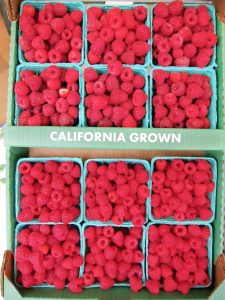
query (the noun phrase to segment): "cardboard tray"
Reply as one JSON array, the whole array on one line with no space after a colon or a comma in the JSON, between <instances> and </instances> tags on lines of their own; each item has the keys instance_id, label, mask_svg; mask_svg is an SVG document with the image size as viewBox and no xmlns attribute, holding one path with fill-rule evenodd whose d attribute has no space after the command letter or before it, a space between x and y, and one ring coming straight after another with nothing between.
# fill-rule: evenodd
<instances>
[{"instance_id":1,"label":"cardboard tray","mask_svg":"<svg viewBox=\"0 0 225 300\"><path fill-rule=\"evenodd\" d=\"M83 160L103 156L109 158L115 158L117 157L146 159L149 160L154 156L185 156L183 155L199 157L203 156L212 157L217 160L218 168L218 180L215 221L212 225L213 229L213 235L214 239L212 260L214 267L213 286L202 289L192 289L189 294L184 296L179 293L167 293L161 292L156 296L150 295L144 288L139 294L133 294L128 287L115 287L107 291L102 291L99 289L87 289L82 293L78 295L71 294L67 289L60 291L50 288L36 288L30 289L18 288L13 282L13 269L9 267L10 272L3 272L4 276L4 296L6 300L29 299L59 299L63 300L68 299L83 299L116 300L120 299L127 300L139 300L156 299L165 300L174 299L178 300L185 299L189 300L194 299L201 300L205 299L216 300L223 300L225 291L225 265L223 266L222 261L218 257L223 251L224 217L224 167L225 151L220 151L216 150L210 151L143 151L116 151L110 150L104 151L94 150L80 150L76 149L72 150L64 149L42 149L14 147L8 147L7 152L7 238L8 236L7 247L12 253L14 249L14 232L16 224L14 201L15 201L15 178L16 164L19 159L25 157L49 157L53 156L62 157L79 157ZM10 255L9 264L13 265L13 257ZM3 270L6 267L4 263Z\"/></svg>"},{"instance_id":2,"label":"cardboard tray","mask_svg":"<svg viewBox=\"0 0 225 300\"><path fill-rule=\"evenodd\" d=\"M205 130L199 129L169 129L145 128L139 128L135 129L123 128L122 131L126 138L126 143L104 142L96 143L96 140L88 142L83 140L79 141L59 140L50 138L53 131L58 136L62 130L70 135L78 133L86 134L90 132L97 133L105 132L112 134L121 132L121 128L106 128L85 127L81 128L69 127L64 128L51 126L47 127L32 127L27 126L22 128L18 126L14 126L14 117L15 113L13 88L15 80L16 67L18 63L18 47L17 43L18 27L18 22L12 22L11 37L10 64L8 99L8 105L7 126L5 132L5 141L8 146L17 146L21 147L25 146L42 147L67 147L72 148L76 145L76 148L93 148L106 149L110 147L120 149L163 149L165 142L160 142L157 136L163 133L174 134L180 135L183 140L179 143L174 143L172 139L166 143L172 149L190 149L190 144L195 144L196 149L212 149L212 145L211 140L213 140L214 147L218 149L225 149L225 141L223 138L225 131L224 117L225 111L225 26L216 16L216 25L219 43L218 41L216 57L218 68L216 69L217 81L217 97L218 101L217 110L217 129L209 129ZM153 138L154 142L137 144L129 141L129 137L132 132L139 134L144 133L148 135L151 134L155 135ZM19 1L6 0L9 10L9 14L12 20L16 21L18 14ZM137 3L148 3L150 8L153 3L159 1L147 0L142 0ZM84 4L93 3L101 3L105 1L86 0ZM188 0L183 2L191 3L196 1ZM114 1L119 6L122 2ZM201 3L208 3L211 1L201 1ZM107 0L107 5L111 2ZM150 71L148 67L148 76ZM24 139L24 134L27 138Z\"/></svg>"}]
</instances>

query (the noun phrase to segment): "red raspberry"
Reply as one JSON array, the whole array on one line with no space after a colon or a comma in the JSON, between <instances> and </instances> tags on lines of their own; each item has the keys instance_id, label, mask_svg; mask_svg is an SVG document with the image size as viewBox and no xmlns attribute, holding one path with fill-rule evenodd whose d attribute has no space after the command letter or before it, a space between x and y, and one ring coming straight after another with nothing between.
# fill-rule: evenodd
<instances>
[{"instance_id":1,"label":"red raspberry","mask_svg":"<svg viewBox=\"0 0 225 300\"><path fill-rule=\"evenodd\" d=\"M142 24L138 26L137 25L136 32L136 38L141 41L148 41L150 39L151 33L150 28L147 26L143 24Z\"/></svg>"},{"instance_id":2,"label":"red raspberry","mask_svg":"<svg viewBox=\"0 0 225 300\"><path fill-rule=\"evenodd\" d=\"M158 57L158 61L159 65L164 66L170 66L172 63L172 58L170 54L166 53L159 53Z\"/></svg>"},{"instance_id":3,"label":"red raspberry","mask_svg":"<svg viewBox=\"0 0 225 300\"><path fill-rule=\"evenodd\" d=\"M198 33L194 33L192 36L192 44L197 47L199 48L203 48L206 45L207 41L207 33L203 32L196 32Z\"/></svg>"},{"instance_id":4,"label":"red raspberry","mask_svg":"<svg viewBox=\"0 0 225 300\"><path fill-rule=\"evenodd\" d=\"M108 70L109 74L115 76L119 76L122 70L122 66L121 62L117 61L110 61L108 65Z\"/></svg>"},{"instance_id":5,"label":"red raspberry","mask_svg":"<svg viewBox=\"0 0 225 300\"><path fill-rule=\"evenodd\" d=\"M26 81L27 85L29 86L30 90L35 92L41 89L42 84L42 80L40 76L34 75L30 76L29 76Z\"/></svg>"},{"instance_id":6,"label":"red raspberry","mask_svg":"<svg viewBox=\"0 0 225 300\"><path fill-rule=\"evenodd\" d=\"M182 14L184 8L183 3L182 1L179 0L171 2L168 6L170 15L174 16L178 16Z\"/></svg>"},{"instance_id":7,"label":"red raspberry","mask_svg":"<svg viewBox=\"0 0 225 300\"><path fill-rule=\"evenodd\" d=\"M34 8L32 5L26 4L25 6L24 4L22 11L23 13L32 16L30 17L34 17L34 16L36 12L35 6Z\"/></svg>"},{"instance_id":8,"label":"red raspberry","mask_svg":"<svg viewBox=\"0 0 225 300\"><path fill-rule=\"evenodd\" d=\"M92 44L90 48L90 49L94 55L101 55L105 50L105 41L103 39L99 38L95 40Z\"/></svg>"},{"instance_id":9,"label":"red raspberry","mask_svg":"<svg viewBox=\"0 0 225 300\"><path fill-rule=\"evenodd\" d=\"M181 16L174 16L170 18L169 22L173 27L175 31L177 31L183 26L184 22L183 17Z\"/></svg>"},{"instance_id":10,"label":"red raspberry","mask_svg":"<svg viewBox=\"0 0 225 300\"><path fill-rule=\"evenodd\" d=\"M41 38L46 41L47 40L51 37L52 31L52 30L49 24L39 24L37 27L37 31Z\"/></svg>"},{"instance_id":11,"label":"red raspberry","mask_svg":"<svg viewBox=\"0 0 225 300\"><path fill-rule=\"evenodd\" d=\"M86 82L94 81L97 80L98 76L98 74L96 70L90 67L88 69L87 67L84 71L84 78Z\"/></svg>"},{"instance_id":12,"label":"red raspberry","mask_svg":"<svg viewBox=\"0 0 225 300\"><path fill-rule=\"evenodd\" d=\"M100 288L104 290L106 290L114 286L114 280L112 278L105 276L104 276L100 278Z\"/></svg>"},{"instance_id":13,"label":"red raspberry","mask_svg":"<svg viewBox=\"0 0 225 300\"><path fill-rule=\"evenodd\" d=\"M196 67L204 68L205 67L209 64L210 60L210 56L208 54L200 53L199 53L196 58Z\"/></svg>"},{"instance_id":14,"label":"red raspberry","mask_svg":"<svg viewBox=\"0 0 225 300\"><path fill-rule=\"evenodd\" d=\"M20 222L28 222L33 220L34 219L34 215L30 209L24 209L18 213L17 220Z\"/></svg>"},{"instance_id":15,"label":"red raspberry","mask_svg":"<svg viewBox=\"0 0 225 300\"><path fill-rule=\"evenodd\" d=\"M23 36L20 36L19 39L19 45L24 52L26 52L30 50L31 50L32 46L30 41L26 40Z\"/></svg>"},{"instance_id":16,"label":"red raspberry","mask_svg":"<svg viewBox=\"0 0 225 300\"><path fill-rule=\"evenodd\" d=\"M39 63L46 63L48 59L48 54L46 50L44 49L37 49L34 54L35 60L36 61ZM28 60L27 56L26 59Z\"/></svg>"},{"instance_id":17,"label":"red raspberry","mask_svg":"<svg viewBox=\"0 0 225 300\"><path fill-rule=\"evenodd\" d=\"M166 277L168 278L165 278L163 283L163 287L166 292L172 292L176 290L178 285L177 286L177 282L171 277Z\"/></svg>"},{"instance_id":18,"label":"red raspberry","mask_svg":"<svg viewBox=\"0 0 225 300\"><path fill-rule=\"evenodd\" d=\"M136 122L132 116L133 115L128 115L127 117L123 119L122 123L122 127L131 128L137 127L137 123Z\"/></svg>"},{"instance_id":19,"label":"red raspberry","mask_svg":"<svg viewBox=\"0 0 225 300\"><path fill-rule=\"evenodd\" d=\"M41 126L42 123L40 115L35 115L31 117L30 117L27 122L27 125L30 126Z\"/></svg>"},{"instance_id":20,"label":"red raspberry","mask_svg":"<svg viewBox=\"0 0 225 300\"><path fill-rule=\"evenodd\" d=\"M55 3L53 6L53 10L54 14L56 17L60 17L64 16L67 12L67 8L65 4L61 3Z\"/></svg>"},{"instance_id":21,"label":"red raspberry","mask_svg":"<svg viewBox=\"0 0 225 300\"><path fill-rule=\"evenodd\" d=\"M143 6L136 6L134 9L134 14L135 18L139 21L145 21L147 17L147 11L145 7Z\"/></svg>"},{"instance_id":22,"label":"red raspberry","mask_svg":"<svg viewBox=\"0 0 225 300\"><path fill-rule=\"evenodd\" d=\"M113 53L119 56L120 55L125 51L126 47L125 43L122 40L116 39L112 42L112 49Z\"/></svg>"},{"instance_id":23,"label":"red raspberry","mask_svg":"<svg viewBox=\"0 0 225 300\"><path fill-rule=\"evenodd\" d=\"M196 47L192 44L186 44L184 47L184 55L189 58L191 58L195 56L197 52L197 51Z\"/></svg>"},{"instance_id":24,"label":"red raspberry","mask_svg":"<svg viewBox=\"0 0 225 300\"><path fill-rule=\"evenodd\" d=\"M135 55L133 51L129 50L126 51L125 50L121 56L121 61L122 63L131 65L135 63Z\"/></svg>"},{"instance_id":25,"label":"red raspberry","mask_svg":"<svg viewBox=\"0 0 225 300\"><path fill-rule=\"evenodd\" d=\"M141 278L134 276L133 276L129 279L130 287L133 293L138 293L142 288L142 282Z\"/></svg>"},{"instance_id":26,"label":"red raspberry","mask_svg":"<svg viewBox=\"0 0 225 300\"><path fill-rule=\"evenodd\" d=\"M154 294L158 294L160 291L160 282L155 280L150 279L146 281L146 287L150 293L154 295Z\"/></svg>"},{"instance_id":27,"label":"red raspberry","mask_svg":"<svg viewBox=\"0 0 225 300\"><path fill-rule=\"evenodd\" d=\"M161 2L157 4L156 5L154 9L154 15L158 17L165 18L169 15L169 11L168 7L165 3Z\"/></svg>"},{"instance_id":28,"label":"red raspberry","mask_svg":"<svg viewBox=\"0 0 225 300\"><path fill-rule=\"evenodd\" d=\"M15 94L18 96L24 96L28 94L29 92L29 88L27 84L25 82L21 81L17 81L15 84L14 89Z\"/></svg>"},{"instance_id":29,"label":"red raspberry","mask_svg":"<svg viewBox=\"0 0 225 300\"><path fill-rule=\"evenodd\" d=\"M147 55L150 50L150 45L146 42L141 41L138 41L134 42L132 46L132 50L133 50L136 56L143 56Z\"/></svg>"},{"instance_id":30,"label":"red raspberry","mask_svg":"<svg viewBox=\"0 0 225 300\"><path fill-rule=\"evenodd\" d=\"M69 290L73 293L78 294L76 293L81 293L83 290L83 279L81 278L75 278L71 280L70 281L68 285Z\"/></svg>"}]
</instances>

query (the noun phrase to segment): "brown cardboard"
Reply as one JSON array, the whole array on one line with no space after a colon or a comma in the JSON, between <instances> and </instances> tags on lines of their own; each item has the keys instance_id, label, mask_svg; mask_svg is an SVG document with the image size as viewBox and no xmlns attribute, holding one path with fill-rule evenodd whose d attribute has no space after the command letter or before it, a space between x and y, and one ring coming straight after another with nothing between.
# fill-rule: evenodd
<instances>
[{"instance_id":1,"label":"brown cardboard","mask_svg":"<svg viewBox=\"0 0 225 300\"><path fill-rule=\"evenodd\" d=\"M218 287L225 279L225 255L224 253L220 255L219 255L216 261L215 266L215 286Z\"/></svg>"},{"instance_id":2,"label":"brown cardboard","mask_svg":"<svg viewBox=\"0 0 225 300\"><path fill-rule=\"evenodd\" d=\"M221 21L221 22L225 23L225 1L223 0L213 0L213 3L216 9L217 13L218 16Z\"/></svg>"},{"instance_id":3,"label":"brown cardboard","mask_svg":"<svg viewBox=\"0 0 225 300\"><path fill-rule=\"evenodd\" d=\"M6 250L3 257L1 271L0 281L1 291L1 295L3 298L4 294L4 276L6 276L11 280L12 280L13 274L13 259L14 257L12 252L8 250Z\"/></svg>"},{"instance_id":4,"label":"brown cardboard","mask_svg":"<svg viewBox=\"0 0 225 300\"><path fill-rule=\"evenodd\" d=\"M145 159L149 160L155 156L174 156L178 155L183 156L190 156L190 151L167 151L169 150L162 151L158 151L152 150L154 151L132 150L108 150L76 149L68 149L46 148L29 148L29 157L80 157L84 160L91 158L132 158ZM195 151L193 156L204 156L204 151Z\"/></svg>"},{"instance_id":5,"label":"brown cardboard","mask_svg":"<svg viewBox=\"0 0 225 300\"><path fill-rule=\"evenodd\" d=\"M18 17L19 8L19 4L23 1L21 0L4 0L5 2L6 7L9 20L12 21L16 21Z\"/></svg>"}]
</instances>

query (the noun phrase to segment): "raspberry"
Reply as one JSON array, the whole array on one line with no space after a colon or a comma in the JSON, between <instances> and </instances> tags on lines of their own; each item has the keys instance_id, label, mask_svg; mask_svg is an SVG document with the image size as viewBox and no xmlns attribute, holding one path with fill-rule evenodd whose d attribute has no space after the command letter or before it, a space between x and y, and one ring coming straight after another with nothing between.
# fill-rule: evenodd
<instances>
[{"instance_id":1,"label":"raspberry","mask_svg":"<svg viewBox=\"0 0 225 300\"><path fill-rule=\"evenodd\" d=\"M15 94L18 96L24 96L28 94L29 92L29 88L27 84L25 82L21 81L17 81L15 84L14 89Z\"/></svg>"},{"instance_id":2,"label":"raspberry","mask_svg":"<svg viewBox=\"0 0 225 300\"><path fill-rule=\"evenodd\" d=\"M206 45L207 41L207 34L204 32L196 32L198 33L194 33L192 36L192 44L197 47L199 48L203 48Z\"/></svg>"},{"instance_id":3,"label":"raspberry","mask_svg":"<svg viewBox=\"0 0 225 300\"><path fill-rule=\"evenodd\" d=\"M88 69L87 67L84 71L84 78L86 82L90 82L91 80L91 82L97 80L98 76L98 74L96 70L90 67Z\"/></svg>"},{"instance_id":4,"label":"raspberry","mask_svg":"<svg viewBox=\"0 0 225 300\"><path fill-rule=\"evenodd\" d=\"M124 42L121 40L117 39L113 41L112 44L112 49L113 53L119 56L120 55L125 51L126 46Z\"/></svg>"},{"instance_id":5,"label":"raspberry","mask_svg":"<svg viewBox=\"0 0 225 300\"><path fill-rule=\"evenodd\" d=\"M170 15L175 16L180 15L183 11L183 2L178 0L176 1L171 2L168 6Z\"/></svg>"},{"instance_id":6,"label":"raspberry","mask_svg":"<svg viewBox=\"0 0 225 300\"><path fill-rule=\"evenodd\" d=\"M141 41L137 41L132 44L132 49L134 52L136 56L143 56L147 55L150 50L150 47L148 43Z\"/></svg>"},{"instance_id":7,"label":"raspberry","mask_svg":"<svg viewBox=\"0 0 225 300\"><path fill-rule=\"evenodd\" d=\"M131 292L138 293L142 288L142 282L141 278L135 277L137 276L132 276L129 280L131 290L133 291Z\"/></svg>"},{"instance_id":8,"label":"raspberry","mask_svg":"<svg viewBox=\"0 0 225 300\"><path fill-rule=\"evenodd\" d=\"M210 56L206 54L202 53L201 53L197 55L196 60L196 66L202 68L206 67L209 64L210 60Z\"/></svg>"},{"instance_id":9,"label":"raspberry","mask_svg":"<svg viewBox=\"0 0 225 300\"><path fill-rule=\"evenodd\" d=\"M166 292L172 292L176 290L177 288L177 283L172 277L169 277L165 278L163 283L163 287Z\"/></svg>"},{"instance_id":10,"label":"raspberry","mask_svg":"<svg viewBox=\"0 0 225 300\"><path fill-rule=\"evenodd\" d=\"M75 278L71 280L70 281L68 285L69 290L73 293L75 294L80 293L83 291L83 279L81 278Z\"/></svg>"},{"instance_id":11,"label":"raspberry","mask_svg":"<svg viewBox=\"0 0 225 300\"><path fill-rule=\"evenodd\" d=\"M114 286L114 280L111 278L106 276L102 276L100 279L100 288L104 290L106 290Z\"/></svg>"},{"instance_id":12,"label":"raspberry","mask_svg":"<svg viewBox=\"0 0 225 300\"><path fill-rule=\"evenodd\" d=\"M122 66L121 62L117 61L110 61L108 65L108 70L109 74L115 76L119 76L122 70Z\"/></svg>"},{"instance_id":13,"label":"raspberry","mask_svg":"<svg viewBox=\"0 0 225 300\"><path fill-rule=\"evenodd\" d=\"M135 18L139 21L145 21L147 16L147 11L145 7L143 6L136 6L134 9L134 14Z\"/></svg>"},{"instance_id":14,"label":"raspberry","mask_svg":"<svg viewBox=\"0 0 225 300\"><path fill-rule=\"evenodd\" d=\"M154 9L154 15L158 17L165 18L169 15L169 11L168 7L165 3L161 2L159 3L157 3Z\"/></svg>"},{"instance_id":15,"label":"raspberry","mask_svg":"<svg viewBox=\"0 0 225 300\"><path fill-rule=\"evenodd\" d=\"M95 40L92 44L90 48L90 49L94 55L101 55L105 50L105 41L103 39L99 38Z\"/></svg>"},{"instance_id":16,"label":"raspberry","mask_svg":"<svg viewBox=\"0 0 225 300\"><path fill-rule=\"evenodd\" d=\"M150 279L146 281L146 287L151 294L155 294L154 295L159 293L160 291L160 282L155 280Z\"/></svg>"},{"instance_id":17,"label":"raspberry","mask_svg":"<svg viewBox=\"0 0 225 300\"><path fill-rule=\"evenodd\" d=\"M56 17L60 17L64 16L67 12L67 8L66 5L65 5L62 3L57 3L53 5L53 10L54 14Z\"/></svg>"},{"instance_id":18,"label":"raspberry","mask_svg":"<svg viewBox=\"0 0 225 300\"><path fill-rule=\"evenodd\" d=\"M46 50L44 49L37 49L34 54L35 60L40 63L46 63L48 59L48 54Z\"/></svg>"},{"instance_id":19,"label":"raspberry","mask_svg":"<svg viewBox=\"0 0 225 300\"><path fill-rule=\"evenodd\" d=\"M197 51L196 47L192 44L186 44L184 47L184 55L189 58L192 58L196 55Z\"/></svg>"},{"instance_id":20,"label":"raspberry","mask_svg":"<svg viewBox=\"0 0 225 300\"><path fill-rule=\"evenodd\" d=\"M138 125L137 124L133 117L131 116L133 115L128 115L127 117L123 119L122 126L123 127L130 128L134 128Z\"/></svg>"},{"instance_id":21,"label":"raspberry","mask_svg":"<svg viewBox=\"0 0 225 300\"><path fill-rule=\"evenodd\" d=\"M164 66L170 66L172 63L172 58L170 54L164 53L159 53L158 57L158 61L159 65Z\"/></svg>"},{"instance_id":22,"label":"raspberry","mask_svg":"<svg viewBox=\"0 0 225 300\"><path fill-rule=\"evenodd\" d=\"M33 220L34 219L34 215L30 209L24 209L18 213L17 220L20 222L28 222Z\"/></svg>"},{"instance_id":23,"label":"raspberry","mask_svg":"<svg viewBox=\"0 0 225 300\"><path fill-rule=\"evenodd\" d=\"M151 33L150 28L147 26L143 24L142 24L138 26L137 25L136 32L136 38L141 41L148 41L150 39Z\"/></svg>"}]
</instances>

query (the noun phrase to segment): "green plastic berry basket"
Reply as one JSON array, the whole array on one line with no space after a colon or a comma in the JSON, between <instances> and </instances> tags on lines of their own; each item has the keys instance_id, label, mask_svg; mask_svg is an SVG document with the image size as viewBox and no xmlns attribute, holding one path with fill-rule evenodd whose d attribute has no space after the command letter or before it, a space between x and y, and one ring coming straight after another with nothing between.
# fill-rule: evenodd
<instances>
[{"instance_id":1,"label":"green plastic berry basket","mask_svg":"<svg viewBox=\"0 0 225 300\"><path fill-rule=\"evenodd\" d=\"M204 286L199 285L195 287L194 287L190 289L199 288L206 288L210 286L212 282L212 269L213 259L212 261L213 249L212 247L213 243L213 230L211 225L209 224L199 224L199 222L195 222L195 223L191 225L199 225L203 227L208 227L210 231L210 236L207 242L208 258L208 274L210 279L210 283L208 285ZM146 258L145 256L146 262L145 260L146 270L146 282L149 278L148 273L148 248L149 246L148 231L151 225L158 225L156 226L163 225L157 222L152 222L148 224L146 228L146 248L145 253L146 251ZM165 222L162 224L166 224L172 226L176 225L177 224L172 224Z\"/></svg>"},{"instance_id":2,"label":"green plastic berry basket","mask_svg":"<svg viewBox=\"0 0 225 300\"><path fill-rule=\"evenodd\" d=\"M23 64L16 67L16 81L20 80L20 72L24 70L29 70L33 71L37 74L39 74L45 69L50 66L55 66L59 67L63 69L74 69L78 71L79 73L79 92L81 100L80 99L80 104L78 105L79 113L79 117L78 124L73 126L80 127L82 123L82 106L84 91L84 87L82 78L81 73L81 69L77 66L73 64L42 64L44 65L36 64ZM20 114L23 110L18 106L15 93L14 94L14 99L15 111L14 124L18 126L18 119Z\"/></svg>"},{"instance_id":3,"label":"green plastic berry basket","mask_svg":"<svg viewBox=\"0 0 225 300\"><path fill-rule=\"evenodd\" d=\"M150 221L152 222L156 222L160 224L165 223L165 222L169 224L178 224L176 225L183 224L187 225L190 224L194 224L196 223L200 225L208 224L213 222L215 217L216 204L217 182L217 162L214 158L208 157L175 157L171 156L171 157L167 156L163 157L154 157L151 161L151 179L152 175L155 170L155 165L156 161L161 159L169 161L171 161L175 159L181 159L187 162L190 161L196 161L200 159L206 160L210 163L212 172L213 173L213 177L212 181L214 182L215 186L214 192L208 193L208 197L211 203L210 207L212 212L212 216L211 217L208 221L204 221L199 218L196 219L192 221L190 220L186 220L182 222L177 221L172 217L168 218L156 219L154 216L152 212L151 199L150 200L150 204L148 208L148 216ZM152 180L151 181L151 191L152 189Z\"/></svg>"},{"instance_id":4,"label":"green plastic berry basket","mask_svg":"<svg viewBox=\"0 0 225 300\"><path fill-rule=\"evenodd\" d=\"M148 5L141 3L139 5L135 4L131 5L127 4L128 5L122 5L114 3L114 5L101 5L95 4L89 5L87 6L87 10L92 7L97 7L101 8L104 12L106 12L113 8L118 7L122 10L128 10L133 9L138 6L142 6L146 8L147 12L147 17L145 23L145 25L149 27L150 29L150 13ZM88 60L88 56L89 46L87 39L87 33L88 35L87 28L87 22L85 25L85 63L86 65L95 66L102 66L102 64L90 64ZM135 64L132 66L142 67L146 67L150 66L150 50L147 55L145 57L145 62L143 65L139 64ZM151 40L151 39L150 38L148 42L150 46ZM86 23L88 20L88 18L86 18Z\"/></svg>"},{"instance_id":5,"label":"green plastic berry basket","mask_svg":"<svg viewBox=\"0 0 225 300\"><path fill-rule=\"evenodd\" d=\"M53 4L58 3L62 3L66 5L68 9L69 12L76 10L81 10L83 14L82 31L82 40L83 46L81 52L81 61L78 63L73 63L73 65L83 65L84 61L84 42L85 38L84 27L86 23L86 12L85 7L83 3L78 1L76 2L71 1L67 0L58 0L56 1L50 1L52 5ZM31 1L27 0L29 1L23 1L21 4L20 9L20 13L22 13L23 6L27 4L31 5L37 9L38 10L42 9L46 3L49 3L46 1L42 1L34 0L36 1ZM18 43L18 58L20 63L23 64L29 64L31 63L27 62L25 58L22 50ZM22 35L21 34L20 29L19 31L19 35L18 36ZM39 63L35 63L34 61L35 64L39 65Z\"/></svg>"},{"instance_id":6,"label":"green plastic berry basket","mask_svg":"<svg viewBox=\"0 0 225 300\"><path fill-rule=\"evenodd\" d=\"M142 228L143 231L142 238L140 241L139 246L142 251L144 258L141 264L142 268L142 284L144 287L145 283L145 264L146 238L146 228L144 225ZM106 226L102 224L98 224L91 222L86 222L88 223L84 223L81 230L81 237L82 235L81 244L82 252L81 254L84 258L87 250L86 240L84 236L84 233L87 227L93 226L94 227L104 227ZM109 226L111 226L118 229L126 228L128 229L134 227L131 225L132 226L126 225L117 225L113 224ZM113 285L116 286L121 286L119 287L130 286L129 283L130 282L120 282L122 283L117 282ZM94 284L88 287L84 287L87 288L96 288L100 287L100 284L98 283L94 283ZM85 262L81 267L81 276L85 275L84 274L85 268Z\"/></svg>"},{"instance_id":7,"label":"green plastic berry basket","mask_svg":"<svg viewBox=\"0 0 225 300\"><path fill-rule=\"evenodd\" d=\"M217 79L215 70L211 68L202 69L200 68L188 68L166 67L167 68L160 67L156 67L152 69L151 68L150 79L150 106L149 110L150 114L149 118L150 120L150 127L154 129L153 122L153 108L152 99L154 95L154 83L153 74L154 70L162 70L167 71L171 73L177 72L181 73L185 72L191 75L195 74L199 74L208 76L210 79L210 83L212 91L211 103L209 108L208 117L210 121L211 125L210 124L210 129L216 129L217 127Z\"/></svg>"},{"instance_id":8,"label":"green plastic berry basket","mask_svg":"<svg viewBox=\"0 0 225 300\"><path fill-rule=\"evenodd\" d=\"M99 225L107 225L114 226L115 224L111 221L107 222L103 222L94 220L91 220L87 219L86 214L86 205L85 201L86 183L86 178L88 173L87 168L88 163L92 161L102 165L106 165L112 162L116 162L123 161L129 164L139 164L143 165L146 170L149 174L149 176L148 187L150 191L150 165L147 160L135 159L122 159L124 158L118 159L107 159L104 158L100 159L92 159L86 160L84 164L83 179L83 199L82 203L83 207L82 212L83 210L83 219L85 223L89 223L90 222L94 225L98 226ZM145 223L147 222L148 218L148 213L147 208L149 207L150 203L149 196L146 200L146 216ZM131 221L122 222L124 226L132 226L132 222Z\"/></svg>"},{"instance_id":9,"label":"green plastic berry basket","mask_svg":"<svg viewBox=\"0 0 225 300\"><path fill-rule=\"evenodd\" d=\"M20 210L20 204L21 194L20 190L21 182L21 175L19 172L19 165L23 162L37 163L36 162L44 163L47 161L52 160L60 163L61 162L71 161L76 164L80 166L81 171L81 175L79 181L79 182L81 186L80 205L80 214L78 218L69 224L77 224L83 221L83 207L82 203L83 195L82 183L83 165L82 160L78 158L52 157L48 157L42 158L20 158L17 162L16 166L15 181L15 207L16 219ZM41 223L37 218L30 222L28 223L30 224L41 224ZM50 222L47 224L55 224L54 222ZM25 224L21 222L17 220L18 223ZM60 223L56 223L58 224L62 224L61 221Z\"/></svg>"},{"instance_id":10,"label":"green plastic berry basket","mask_svg":"<svg viewBox=\"0 0 225 300\"><path fill-rule=\"evenodd\" d=\"M139 74L143 76L145 79L145 85L143 91L147 94L148 98L145 105L146 110L146 114L142 121L142 128L148 128L149 124L149 96L148 79L148 75L146 69L142 67L133 66L129 66L134 72L135 74ZM83 93L82 113L82 119L83 121L82 126L88 127L88 124L86 116L85 101L84 102L86 94L85 85L84 74L82 75ZM101 65L97 66L93 65L95 66L90 66L94 69L97 70L98 74L108 74L107 70L107 66ZM125 64L124 67L126 67Z\"/></svg>"},{"instance_id":11,"label":"green plastic berry basket","mask_svg":"<svg viewBox=\"0 0 225 300\"><path fill-rule=\"evenodd\" d=\"M214 6L209 4L203 4L207 7L211 17L211 19L214 25L214 33L216 33L216 15ZM202 69L217 67L216 58L216 46L214 46L214 53L209 64L204 68ZM151 44L150 59L151 67L160 66L154 62L153 55L153 40L151 40ZM156 5L155 3L151 8L151 28L153 28L154 9ZM191 4L184 4L184 8L191 7L199 7L200 4L193 3ZM189 67L187 68L191 69L194 67ZM176 66L172 66L175 68L176 68ZM200 69L202 68L197 68Z\"/></svg>"},{"instance_id":12,"label":"green plastic berry basket","mask_svg":"<svg viewBox=\"0 0 225 300\"><path fill-rule=\"evenodd\" d=\"M15 229L14 251L16 257L16 250L19 243L18 244L17 237L19 232L30 225L34 225L34 224L30 223L30 222L23 224L17 224L17 225ZM73 227L77 229L79 233L80 237L80 255L82 255L82 237L81 233L82 229L80 224L76 224L72 223L71 224L67 224L71 227ZM14 281L15 285L21 288L22 287L17 281L18 271L16 265L16 261L14 261ZM54 286L46 283L42 283L44 284L32 286L32 288L54 288ZM51 223L53 224L45 223L36 223L35 225L48 225L50 226L59 225L57 224ZM82 267L80 267L79 273L79 277L81 277L82 273ZM68 284L66 284L66 287L68 287Z\"/></svg>"}]
</instances>

